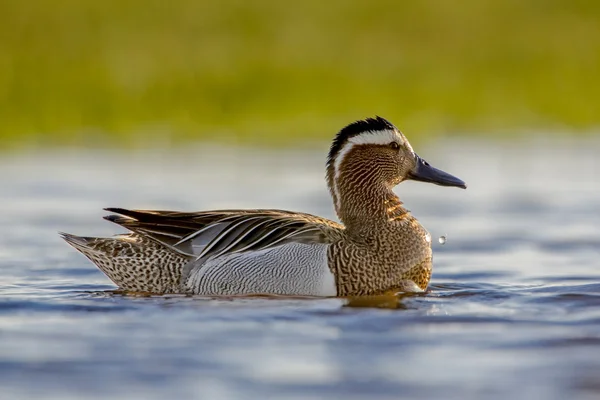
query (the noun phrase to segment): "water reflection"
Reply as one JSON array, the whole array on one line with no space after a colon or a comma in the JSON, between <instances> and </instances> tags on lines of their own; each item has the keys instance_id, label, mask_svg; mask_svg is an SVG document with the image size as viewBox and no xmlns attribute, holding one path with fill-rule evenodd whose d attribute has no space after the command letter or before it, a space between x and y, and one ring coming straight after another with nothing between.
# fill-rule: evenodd
<instances>
[{"instance_id":1,"label":"water reflection","mask_svg":"<svg viewBox=\"0 0 600 400\"><path fill-rule=\"evenodd\" d=\"M600 338L600 208L598 143L592 142L550 145L546 141L529 146L440 142L440 147L421 151L470 183L469 191L441 191L416 183L402 184L396 192L435 238L447 234L451 239L443 246L434 240L434 269L430 288L425 294L354 299L256 298L203 298L182 295L152 296L118 292L101 272L62 242L55 232L62 230L103 236L121 231L102 220L104 206L191 210L236 207L269 207L299 210L335 218L324 182L322 152L256 152L231 149L192 149L174 154L65 153L0 158L1 197L0 232L0 383L5 397L78 399L84 394L99 398L127 395L127 399L157 399L167 397L231 399L260 398L416 398L598 398L598 386L593 384L600 371L598 345Z\"/></svg>"},{"instance_id":2,"label":"water reflection","mask_svg":"<svg viewBox=\"0 0 600 400\"><path fill-rule=\"evenodd\" d=\"M357 297L351 297L346 299L345 307L368 308L379 308L390 309L405 310L410 307L403 300L419 295L409 294L388 294L386 295L367 296Z\"/></svg>"}]
</instances>

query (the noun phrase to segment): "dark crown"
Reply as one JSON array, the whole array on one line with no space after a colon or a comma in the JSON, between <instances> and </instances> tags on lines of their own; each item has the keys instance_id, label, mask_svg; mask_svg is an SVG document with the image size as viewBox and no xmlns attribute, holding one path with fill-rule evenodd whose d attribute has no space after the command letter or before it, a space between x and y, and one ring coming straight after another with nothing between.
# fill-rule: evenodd
<instances>
[{"instance_id":1,"label":"dark crown","mask_svg":"<svg viewBox=\"0 0 600 400\"><path fill-rule=\"evenodd\" d=\"M351 138L359 135L365 132L371 131L392 130L396 129L393 124L380 116L376 116L375 118L368 118L363 120L359 120L352 123L343 128L336 136L333 141L327 159L327 167L330 167L334 161L337 155L345 143Z\"/></svg>"}]
</instances>

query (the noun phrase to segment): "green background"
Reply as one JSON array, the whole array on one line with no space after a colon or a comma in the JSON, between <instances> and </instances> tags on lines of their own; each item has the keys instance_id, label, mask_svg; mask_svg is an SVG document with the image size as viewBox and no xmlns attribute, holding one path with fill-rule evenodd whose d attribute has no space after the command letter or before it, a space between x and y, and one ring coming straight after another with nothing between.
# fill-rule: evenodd
<instances>
[{"instance_id":1,"label":"green background","mask_svg":"<svg viewBox=\"0 0 600 400\"><path fill-rule=\"evenodd\" d=\"M419 1L221 1L209 2L194 0L165 1L5 0L0 2L0 147L72 145L93 146L166 146L198 139L246 144L297 145L328 139L347 122L377 114L394 121L414 142L439 135L465 134L513 137L530 131L578 133L593 132L600 120L600 1L505 0Z\"/></svg>"}]
</instances>

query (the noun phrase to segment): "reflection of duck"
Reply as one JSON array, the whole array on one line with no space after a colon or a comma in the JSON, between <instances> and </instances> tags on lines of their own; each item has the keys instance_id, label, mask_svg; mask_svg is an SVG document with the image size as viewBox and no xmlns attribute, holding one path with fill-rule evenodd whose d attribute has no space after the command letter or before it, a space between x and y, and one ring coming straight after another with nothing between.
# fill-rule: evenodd
<instances>
[{"instance_id":1,"label":"reflection of duck","mask_svg":"<svg viewBox=\"0 0 600 400\"><path fill-rule=\"evenodd\" d=\"M425 290L429 282L432 265L431 236L405 208L391 189L401 182L410 179L446 186L467 187L462 180L434 168L414 153L406 138L388 120L378 117L354 122L340 131L332 143L327 163L327 181L337 214L344 225L309 214L277 210L227 210L192 213L161 211L142 211L111 208L106 210L121 215L110 215L105 218L128 229L133 233L107 238L85 238L63 233L65 240L95 263L121 289L128 291L158 293L188 293L206 295L240 295L263 294L323 296L360 296L404 291L411 292Z\"/></svg>"}]
</instances>

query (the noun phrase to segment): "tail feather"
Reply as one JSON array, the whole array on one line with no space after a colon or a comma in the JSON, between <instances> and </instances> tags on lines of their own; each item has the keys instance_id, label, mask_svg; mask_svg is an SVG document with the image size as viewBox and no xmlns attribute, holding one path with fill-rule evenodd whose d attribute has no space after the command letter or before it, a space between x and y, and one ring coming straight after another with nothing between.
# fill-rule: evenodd
<instances>
[{"instance_id":1,"label":"tail feather","mask_svg":"<svg viewBox=\"0 0 600 400\"><path fill-rule=\"evenodd\" d=\"M183 267L189 260L177 253L171 251L157 243L142 236L134 234L116 236L111 238L103 238L83 237L61 232L60 236L70 245L87 257L121 289L136 292L163 293L179 293L181 274Z\"/></svg>"},{"instance_id":2,"label":"tail feather","mask_svg":"<svg viewBox=\"0 0 600 400\"><path fill-rule=\"evenodd\" d=\"M102 217L106 220L114 223L120 225L124 223L125 222L130 221L133 219L131 218L114 214L113 214Z\"/></svg>"},{"instance_id":3,"label":"tail feather","mask_svg":"<svg viewBox=\"0 0 600 400\"><path fill-rule=\"evenodd\" d=\"M59 234L67 243L81 252L85 254L87 253L85 252L92 253L95 251L91 246L90 248L90 243L97 238L95 238L78 236L62 232L59 232Z\"/></svg>"}]
</instances>

